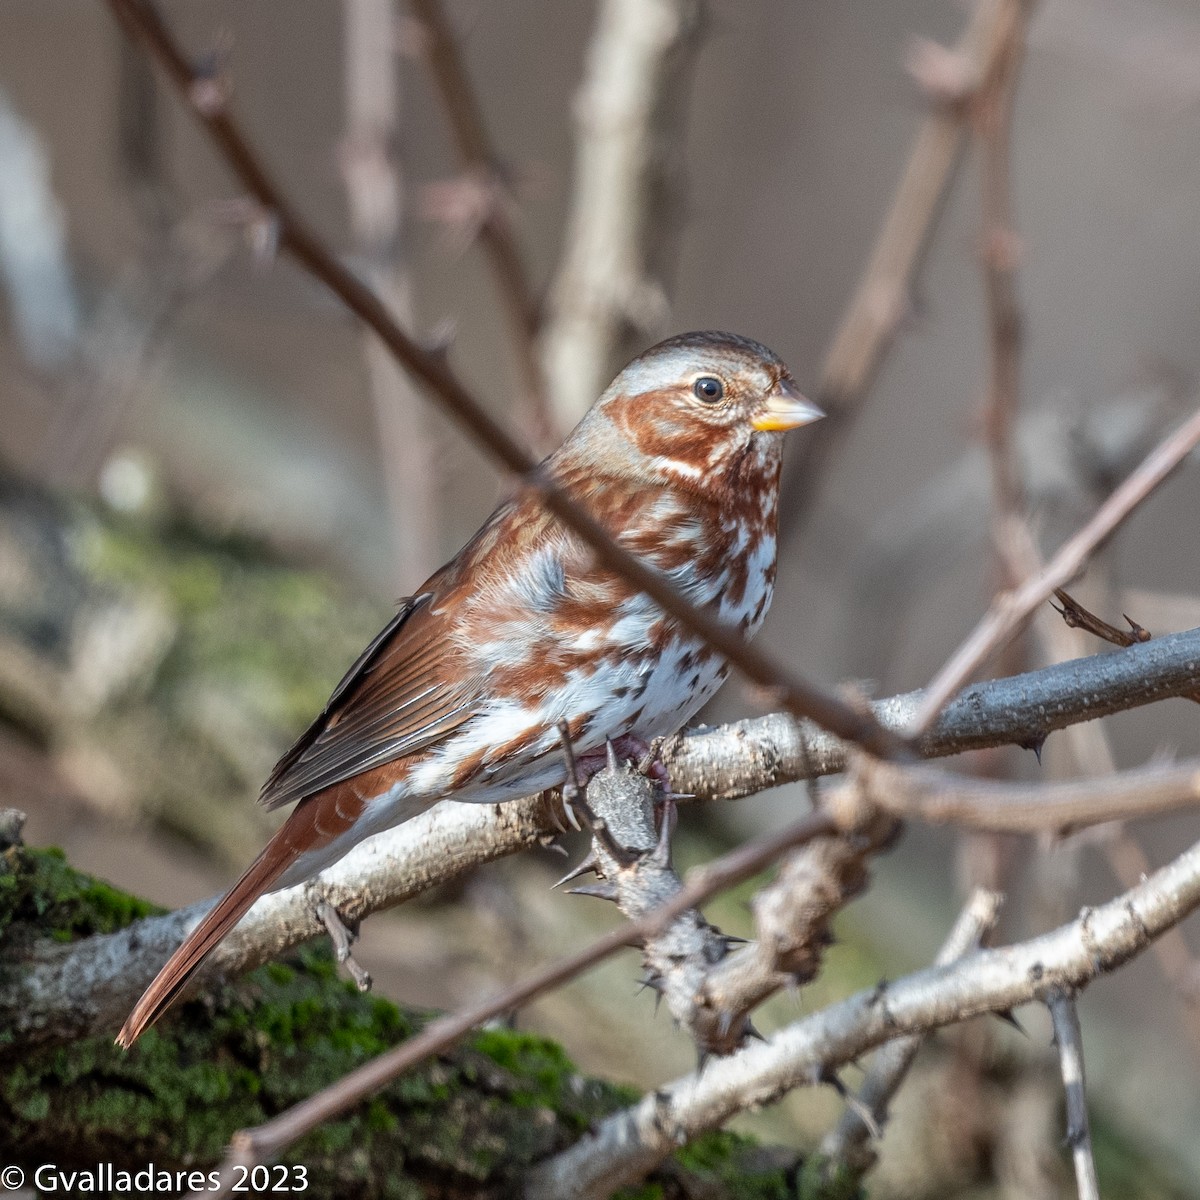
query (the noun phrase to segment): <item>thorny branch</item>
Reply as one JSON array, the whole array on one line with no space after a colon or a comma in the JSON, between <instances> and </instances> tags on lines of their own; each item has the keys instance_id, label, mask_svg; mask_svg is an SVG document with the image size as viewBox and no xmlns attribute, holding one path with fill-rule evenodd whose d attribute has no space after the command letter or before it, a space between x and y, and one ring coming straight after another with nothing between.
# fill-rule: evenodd
<instances>
[{"instance_id":1,"label":"thorny branch","mask_svg":"<svg viewBox=\"0 0 1200 1200\"><path fill-rule=\"evenodd\" d=\"M199 978L227 977L250 969L325 931L313 909L324 898L351 924L483 863L535 846L557 832L556 822L538 797L495 806L444 803L403 825L363 842L312 883L264 896L215 952ZM1194 691L1200 667L1199 629L1005 679L974 685L949 704L918 749L929 758L993 745L1039 743L1051 730ZM147 918L117 933L69 944L46 944L25 962L19 976L0 989L0 1023L25 1043L60 1042L117 1027L139 992L213 902L205 901L162 917ZM848 747L825 733L782 713L680 736L662 750L674 789L710 800L740 798L785 783L843 771L848 761ZM904 728L922 702L921 692L881 700L874 708L879 719L890 728Z\"/></svg>"},{"instance_id":2,"label":"thorny branch","mask_svg":"<svg viewBox=\"0 0 1200 1200\"><path fill-rule=\"evenodd\" d=\"M604 1120L593 1132L534 1171L527 1179L525 1200L596 1200L643 1176L682 1143L722 1124L737 1112L774 1101L791 1089L816 1083L841 1066L895 1037L918 1034L983 1013L1007 1011L1058 989L1079 989L1143 951L1152 941L1200 906L1200 843L1135 888L1048 934L1004 948L978 951L951 965L934 967L860 993L787 1026L762 1043L751 1044L730 1057L709 1061L702 1070L657 1089L633 1106Z\"/></svg>"},{"instance_id":3,"label":"thorny branch","mask_svg":"<svg viewBox=\"0 0 1200 1200\"><path fill-rule=\"evenodd\" d=\"M587 543L599 561L646 593L687 629L721 653L751 681L767 689L786 708L885 758L907 753L903 741L881 727L872 718L798 676L784 671L767 655L745 642L738 631L687 602L660 574L614 541L605 528L541 472L530 455L484 410L451 369L443 355L425 349L400 329L378 297L351 273L303 221L270 178L229 111L222 82L194 69L148 0L106 0L127 33L154 55L226 158L233 171L273 220L279 246L321 281L382 338L387 347L473 439L540 496L547 509Z\"/></svg>"},{"instance_id":4,"label":"thorny branch","mask_svg":"<svg viewBox=\"0 0 1200 1200\"><path fill-rule=\"evenodd\" d=\"M831 937L829 923L835 912L866 887L868 858L888 844L897 825L892 818L868 816L859 827L814 838L782 859L777 878L753 899L757 940L732 955L730 941L693 908L643 945L644 985L653 988L692 1038L703 1061L710 1053L727 1054L755 1033L748 1014L772 994L814 978ZM663 807L661 828L655 831L654 788L644 776L624 768L598 774L588 791L589 808L602 820L606 834L634 853L615 859L596 836L592 855L568 875L568 879L594 869L602 881L575 891L613 901L632 920L644 916L675 896L684 886L671 867L669 845L672 804Z\"/></svg>"}]
</instances>

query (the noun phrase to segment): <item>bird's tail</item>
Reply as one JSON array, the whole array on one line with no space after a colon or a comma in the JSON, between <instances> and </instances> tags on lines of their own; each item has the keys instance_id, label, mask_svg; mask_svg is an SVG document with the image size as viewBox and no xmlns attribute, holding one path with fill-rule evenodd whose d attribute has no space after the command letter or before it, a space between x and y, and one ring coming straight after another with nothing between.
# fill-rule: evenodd
<instances>
[{"instance_id":1,"label":"bird's tail","mask_svg":"<svg viewBox=\"0 0 1200 1200\"><path fill-rule=\"evenodd\" d=\"M186 938L161 969L142 995L117 1035L116 1042L126 1049L171 1006L208 955L261 896L268 891L299 855L301 850L285 824L267 844L259 855L232 887Z\"/></svg>"}]
</instances>

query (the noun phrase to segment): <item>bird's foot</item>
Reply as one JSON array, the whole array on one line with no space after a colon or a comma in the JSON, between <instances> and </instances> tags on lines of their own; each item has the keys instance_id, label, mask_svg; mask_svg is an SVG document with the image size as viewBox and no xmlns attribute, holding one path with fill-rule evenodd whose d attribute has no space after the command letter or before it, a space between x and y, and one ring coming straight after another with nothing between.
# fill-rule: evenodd
<instances>
[{"instance_id":1,"label":"bird's foot","mask_svg":"<svg viewBox=\"0 0 1200 1200\"><path fill-rule=\"evenodd\" d=\"M585 783L610 764L610 755L618 761L625 761L634 764L637 770L659 785L665 794L671 791L669 773L660 756L665 739L658 738L649 743L636 733L628 733L609 741L604 748L587 752L579 756L576 763Z\"/></svg>"},{"instance_id":2,"label":"bird's foot","mask_svg":"<svg viewBox=\"0 0 1200 1200\"><path fill-rule=\"evenodd\" d=\"M360 992L368 991L372 984L372 977L355 959L352 952L352 943L358 939L358 933L346 925L335 907L323 898L316 904L315 911L317 916L325 926L334 948L336 961L345 966Z\"/></svg>"}]
</instances>

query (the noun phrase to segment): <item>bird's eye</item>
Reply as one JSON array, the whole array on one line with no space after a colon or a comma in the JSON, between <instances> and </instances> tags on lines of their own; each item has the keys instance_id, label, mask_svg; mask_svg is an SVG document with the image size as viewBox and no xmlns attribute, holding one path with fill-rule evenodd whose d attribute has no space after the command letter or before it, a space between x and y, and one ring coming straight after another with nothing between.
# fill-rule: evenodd
<instances>
[{"instance_id":1,"label":"bird's eye","mask_svg":"<svg viewBox=\"0 0 1200 1200\"><path fill-rule=\"evenodd\" d=\"M724 395L724 387L720 379L710 376L705 376L697 379L693 386L693 392L700 401L707 404L714 404L720 401Z\"/></svg>"}]
</instances>

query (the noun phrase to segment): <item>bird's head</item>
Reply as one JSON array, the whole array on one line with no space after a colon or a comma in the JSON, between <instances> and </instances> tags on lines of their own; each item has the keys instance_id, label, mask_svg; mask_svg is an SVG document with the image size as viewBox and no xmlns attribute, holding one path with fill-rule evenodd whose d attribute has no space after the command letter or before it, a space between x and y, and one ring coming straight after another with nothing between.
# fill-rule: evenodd
<instances>
[{"instance_id":1,"label":"bird's head","mask_svg":"<svg viewBox=\"0 0 1200 1200\"><path fill-rule=\"evenodd\" d=\"M620 372L562 449L582 451L597 469L649 479L659 478L701 490L729 486L740 472L768 470L777 475L783 433L821 418L823 412L802 395L785 364L771 350L747 338L720 332L694 332L676 336L643 352Z\"/></svg>"}]
</instances>

